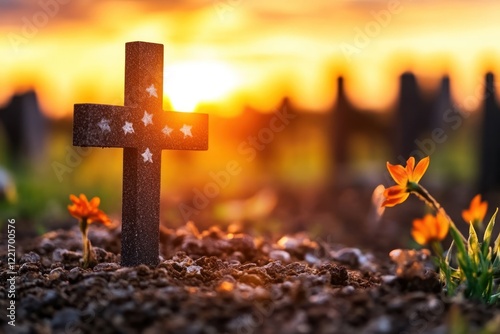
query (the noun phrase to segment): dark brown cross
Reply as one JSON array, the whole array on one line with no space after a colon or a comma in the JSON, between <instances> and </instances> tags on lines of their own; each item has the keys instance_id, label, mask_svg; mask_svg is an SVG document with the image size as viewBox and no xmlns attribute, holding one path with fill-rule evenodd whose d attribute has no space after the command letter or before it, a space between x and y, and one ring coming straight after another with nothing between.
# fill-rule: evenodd
<instances>
[{"instance_id":1,"label":"dark brown cross","mask_svg":"<svg viewBox=\"0 0 500 334\"><path fill-rule=\"evenodd\" d=\"M125 71L125 107L94 104L74 104L73 145L77 146L108 147L116 147L123 148L122 240L122 266L133 266L141 264L156 265L159 260L159 238L161 155L162 149L189 150L208 150L208 115L188 113L166 112L162 111L163 89L163 45L143 42L131 42L126 44ZM103 161L104 168L107 163Z\"/></svg>"}]
</instances>

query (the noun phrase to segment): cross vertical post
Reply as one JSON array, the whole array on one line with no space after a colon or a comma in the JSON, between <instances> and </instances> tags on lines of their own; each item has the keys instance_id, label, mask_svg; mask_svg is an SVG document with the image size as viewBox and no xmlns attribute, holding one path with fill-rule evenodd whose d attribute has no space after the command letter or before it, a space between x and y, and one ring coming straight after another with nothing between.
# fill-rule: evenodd
<instances>
[{"instance_id":1,"label":"cross vertical post","mask_svg":"<svg viewBox=\"0 0 500 334\"><path fill-rule=\"evenodd\" d=\"M141 264L156 265L159 260L160 189L161 171L161 153L163 149L192 150L208 150L208 115L204 114L166 112L162 111L163 91L163 45L143 42L131 42L126 44L125 79L125 96L124 107L94 104L75 104L73 131L73 142L74 146L116 147L123 148L122 239L122 266L133 266Z\"/></svg>"},{"instance_id":2,"label":"cross vertical post","mask_svg":"<svg viewBox=\"0 0 500 334\"><path fill-rule=\"evenodd\" d=\"M138 148L124 148L123 155L123 184L122 207L122 265L127 266L132 266L140 264L157 264L159 251L158 245L159 241L160 203L160 190L161 168L161 149L155 148L151 150L155 162L148 164L144 164ZM137 42L133 43L126 43L125 80L125 106L142 108L146 110L162 110L163 92L163 45L157 44ZM152 83L156 89L156 96L149 96L143 87L149 87Z\"/></svg>"}]
</instances>

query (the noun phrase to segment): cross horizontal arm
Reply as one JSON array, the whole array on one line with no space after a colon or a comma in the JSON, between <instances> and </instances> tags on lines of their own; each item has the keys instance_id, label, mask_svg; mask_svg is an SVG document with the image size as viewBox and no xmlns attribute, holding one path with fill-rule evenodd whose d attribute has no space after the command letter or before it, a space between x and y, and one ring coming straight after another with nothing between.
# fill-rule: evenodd
<instances>
[{"instance_id":1,"label":"cross horizontal arm","mask_svg":"<svg viewBox=\"0 0 500 334\"><path fill-rule=\"evenodd\" d=\"M136 141L134 137L126 136L122 128L125 124L125 119L131 119L135 112L134 108L108 105L92 104L75 104L74 109L73 136L73 145L78 146L103 147L136 147Z\"/></svg>"},{"instance_id":2,"label":"cross horizontal arm","mask_svg":"<svg viewBox=\"0 0 500 334\"><path fill-rule=\"evenodd\" d=\"M178 150L208 150L208 115L202 114L144 110L137 108L95 104L76 104L74 112L73 141L74 146L141 148L173 149Z\"/></svg>"},{"instance_id":3,"label":"cross horizontal arm","mask_svg":"<svg viewBox=\"0 0 500 334\"><path fill-rule=\"evenodd\" d=\"M159 118L159 133L153 136L157 138L160 137L159 147L162 149L185 150L208 150L208 115L206 114L175 112L162 112L153 116Z\"/></svg>"}]
</instances>

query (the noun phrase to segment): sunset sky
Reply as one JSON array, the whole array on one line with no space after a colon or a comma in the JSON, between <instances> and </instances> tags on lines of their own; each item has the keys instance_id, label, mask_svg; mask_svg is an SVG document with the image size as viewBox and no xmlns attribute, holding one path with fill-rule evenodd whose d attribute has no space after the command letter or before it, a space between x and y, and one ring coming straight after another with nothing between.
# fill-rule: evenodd
<instances>
[{"instance_id":1,"label":"sunset sky","mask_svg":"<svg viewBox=\"0 0 500 334\"><path fill-rule=\"evenodd\" d=\"M205 1L170 1L10 0L1 0L0 8L0 105L7 102L13 93L33 87L38 91L43 110L55 118L71 116L74 103L85 102L123 104L124 52L126 42L140 40L165 44L165 105L180 111L192 111L208 103L222 115L237 115L245 104L263 110L274 110L283 96L288 95L297 106L315 111L326 110L335 100L335 78L341 74L346 76L346 89L355 104L363 108L382 110L392 104L397 94L398 77L404 70L413 70L423 83L431 88L437 85L441 76L447 73L451 76L452 92L456 103L470 109L478 107L484 71L491 70L498 74L500 54L500 19L500 3L493 1L304 1L235 0Z\"/></svg>"}]
</instances>

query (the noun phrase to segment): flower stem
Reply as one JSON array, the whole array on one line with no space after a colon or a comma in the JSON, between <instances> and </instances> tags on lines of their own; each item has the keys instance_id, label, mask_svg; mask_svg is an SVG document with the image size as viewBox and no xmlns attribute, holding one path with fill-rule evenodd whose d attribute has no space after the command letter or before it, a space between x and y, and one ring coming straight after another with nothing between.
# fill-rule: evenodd
<instances>
[{"instance_id":1,"label":"flower stem","mask_svg":"<svg viewBox=\"0 0 500 334\"><path fill-rule=\"evenodd\" d=\"M463 235L458 229L452 220L440 204L424 187L417 183L413 182L409 182L408 187L411 193L415 193L414 194L437 212L441 214L448 220L450 224L450 228L454 229L461 237L465 243L467 240Z\"/></svg>"},{"instance_id":2,"label":"flower stem","mask_svg":"<svg viewBox=\"0 0 500 334\"><path fill-rule=\"evenodd\" d=\"M88 268L93 261L94 263L94 258L92 252L92 247L89 239L87 234L88 228L87 219L83 218L80 222L80 229L82 234L83 248L83 268Z\"/></svg>"}]
</instances>

